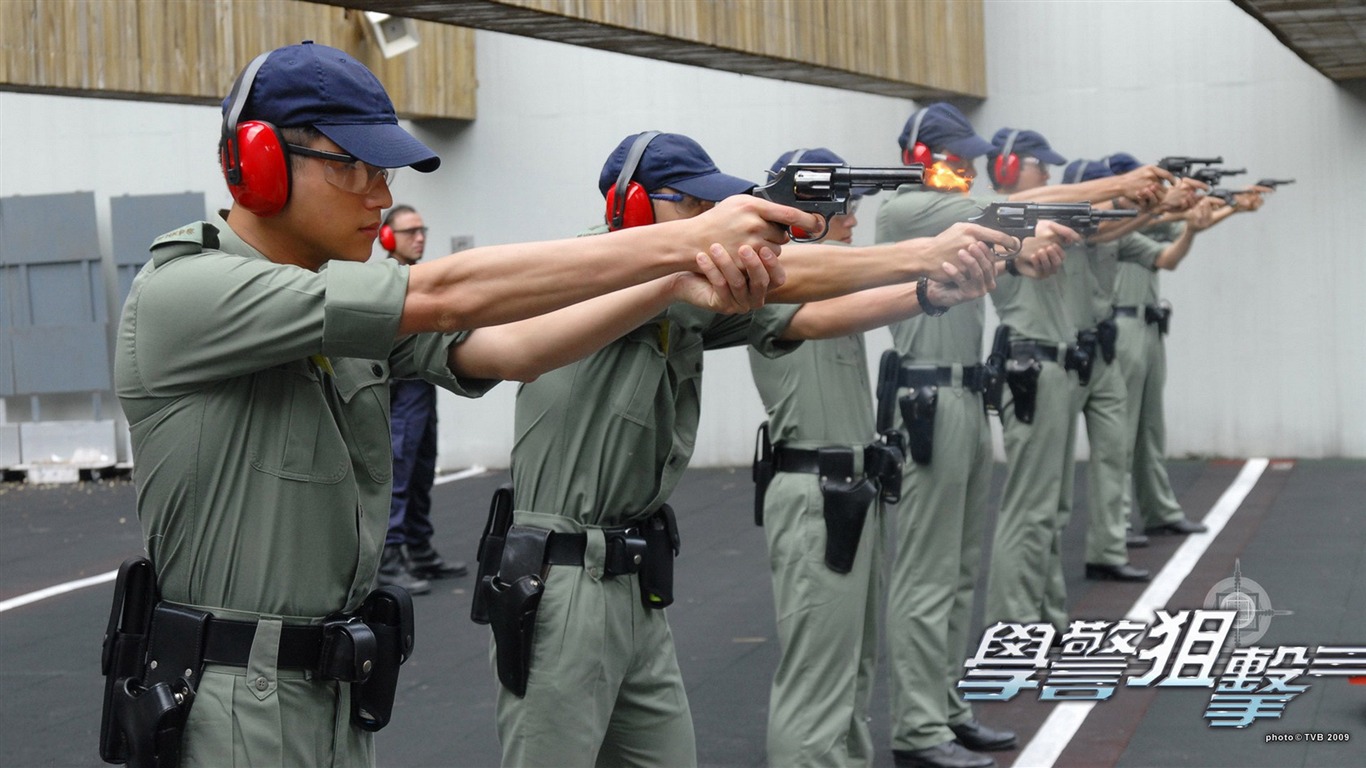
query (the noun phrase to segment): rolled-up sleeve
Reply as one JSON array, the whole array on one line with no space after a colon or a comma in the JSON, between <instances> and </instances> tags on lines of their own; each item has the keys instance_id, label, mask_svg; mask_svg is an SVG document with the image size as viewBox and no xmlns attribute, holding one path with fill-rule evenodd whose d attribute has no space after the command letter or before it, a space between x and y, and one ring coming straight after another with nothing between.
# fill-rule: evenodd
<instances>
[{"instance_id":1,"label":"rolled-up sleeve","mask_svg":"<svg viewBox=\"0 0 1366 768\"><path fill-rule=\"evenodd\" d=\"M322 345L322 353L329 356L380 359L387 357L398 331L407 285L408 272L392 261L372 263L332 262L324 272L326 283Z\"/></svg>"}]
</instances>

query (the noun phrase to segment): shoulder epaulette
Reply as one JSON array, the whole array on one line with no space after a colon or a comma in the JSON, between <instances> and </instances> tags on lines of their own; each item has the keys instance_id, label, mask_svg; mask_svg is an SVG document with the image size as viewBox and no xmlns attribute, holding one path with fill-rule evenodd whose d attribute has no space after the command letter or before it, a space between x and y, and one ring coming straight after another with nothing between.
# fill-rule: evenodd
<instances>
[{"instance_id":1,"label":"shoulder epaulette","mask_svg":"<svg viewBox=\"0 0 1366 768\"><path fill-rule=\"evenodd\" d=\"M156 238L150 247L153 262L159 267L169 261L183 256L201 253L206 250L213 250L218 248L217 228L203 221L186 225Z\"/></svg>"}]
</instances>

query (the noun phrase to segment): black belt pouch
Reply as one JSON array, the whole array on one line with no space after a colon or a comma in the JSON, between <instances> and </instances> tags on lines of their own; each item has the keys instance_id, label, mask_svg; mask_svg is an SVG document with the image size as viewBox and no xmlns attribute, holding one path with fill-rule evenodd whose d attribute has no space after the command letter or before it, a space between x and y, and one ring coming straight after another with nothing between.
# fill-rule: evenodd
<instances>
[{"instance_id":1,"label":"black belt pouch","mask_svg":"<svg viewBox=\"0 0 1366 768\"><path fill-rule=\"evenodd\" d=\"M1114 363L1117 349L1118 325L1113 319L1105 319L1098 324L1096 328L1097 341L1102 358L1108 364Z\"/></svg>"},{"instance_id":2,"label":"black belt pouch","mask_svg":"<svg viewBox=\"0 0 1366 768\"><path fill-rule=\"evenodd\" d=\"M881 500L888 504L895 504L900 500L904 459L901 431L897 430L883 435L887 442L875 441L864 448L864 461L865 473L868 477L876 479L879 486Z\"/></svg>"},{"instance_id":3,"label":"black belt pouch","mask_svg":"<svg viewBox=\"0 0 1366 768\"><path fill-rule=\"evenodd\" d=\"M918 386L900 398L899 403L903 419L906 425L909 441L909 449L912 460L921 465L931 464L932 454L935 416L937 408L937 386Z\"/></svg>"},{"instance_id":4,"label":"black belt pouch","mask_svg":"<svg viewBox=\"0 0 1366 768\"><path fill-rule=\"evenodd\" d=\"M351 694L353 723L364 731L379 731L390 721L400 667L411 655L415 640L415 623L411 594L404 589L396 586L383 586L370 593L360 607L359 614L374 635L374 664L367 677L361 682L352 683Z\"/></svg>"},{"instance_id":5,"label":"black belt pouch","mask_svg":"<svg viewBox=\"0 0 1366 768\"><path fill-rule=\"evenodd\" d=\"M525 696L529 676L537 611L545 588L542 574L546 547L551 531L514 525L508 531L498 572L489 585L488 613L495 640L497 673L502 685L519 698Z\"/></svg>"},{"instance_id":6,"label":"black belt pouch","mask_svg":"<svg viewBox=\"0 0 1366 768\"><path fill-rule=\"evenodd\" d=\"M1089 386L1094 361L1095 341L1093 336L1088 335L1076 344L1068 347L1066 351L1065 364L1065 369L1077 371L1080 385Z\"/></svg>"},{"instance_id":7,"label":"black belt pouch","mask_svg":"<svg viewBox=\"0 0 1366 768\"><path fill-rule=\"evenodd\" d=\"M869 507L879 493L876 484L853 472L853 449L845 447L819 449L820 485L823 498L823 511L827 534L825 560L827 567L838 573L848 573L852 568Z\"/></svg>"},{"instance_id":8,"label":"black belt pouch","mask_svg":"<svg viewBox=\"0 0 1366 768\"><path fill-rule=\"evenodd\" d=\"M769 422L765 421L760 426L757 433L754 459L752 467L752 478L755 484L754 511L755 526L763 526L763 513L766 491L774 476L776 469L772 443L770 437Z\"/></svg>"},{"instance_id":9,"label":"black belt pouch","mask_svg":"<svg viewBox=\"0 0 1366 768\"><path fill-rule=\"evenodd\" d=\"M642 604L648 609L663 609L674 602L674 559L678 554L681 541L675 515L671 507L666 504L642 524L646 547L644 562L638 573Z\"/></svg>"},{"instance_id":10,"label":"black belt pouch","mask_svg":"<svg viewBox=\"0 0 1366 768\"><path fill-rule=\"evenodd\" d=\"M1034 359L1016 360L1018 359L1007 360L1005 378L1013 397L1013 408L1015 417L1022 423L1031 424L1034 414L1038 388L1038 381L1042 368L1041 363Z\"/></svg>"},{"instance_id":11,"label":"black belt pouch","mask_svg":"<svg viewBox=\"0 0 1366 768\"><path fill-rule=\"evenodd\" d=\"M489 624L488 599L491 582L500 567L505 539L512 522L513 510L512 485L504 484L495 491L484 531L478 544L476 578L474 582L471 606L471 621L482 624Z\"/></svg>"}]
</instances>

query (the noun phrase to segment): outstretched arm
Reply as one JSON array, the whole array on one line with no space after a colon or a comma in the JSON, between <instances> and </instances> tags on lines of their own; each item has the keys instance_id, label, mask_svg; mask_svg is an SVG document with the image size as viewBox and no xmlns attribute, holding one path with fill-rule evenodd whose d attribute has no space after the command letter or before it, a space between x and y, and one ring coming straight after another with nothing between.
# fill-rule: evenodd
<instances>
[{"instance_id":1,"label":"outstretched arm","mask_svg":"<svg viewBox=\"0 0 1366 768\"><path fill-rule=\"evenodd\" d=\"M922 277L951 283L965 267L958 259L959 252L965 250L972 254L986 254L984 250L971 248L980 242L1014 251L1019 246L1015 238L979 225L960 223L934 237L912 239L894 243L853 248L827 244L792 244L784 247L782 260L788 279L785 285L769 294L769 302L805 303L832 298L871 288L915 281ZM988 254L974 261L976 273L995 271L994 259Z\"/></svg>"},{"instance_id":2,"label":"outstretched arm","mask_svg":"<svg viewBox=\"0 0 1366 768\"><path fill-rule=\"evenodd\" d=\"M793 316L781 338L792 340L806 340L832 338L866 331L918 315L923 309L918 298L916 282L873 288L842 296L804 304ZM927 287L927 297L934 306L945 308L983 296L995 287L995 267L982 270L982 262L991 260L991 251L983 244L976 241L956 254L957 264L945 264L946 274L953 276L950 282L930 281Z\"/></svg>"},{"instance_id":3,"label":"outstretched arm","mask_svg":"<svg viewBox=\"0 0 1366 768\"><path fill-rule=\"evenodd\" d=\"M592 354L659 314L675 301L684 301L711 311L731 313L762 307L769 284L781 284L785 275L773 259L763 260L749 248L742 248L735 259L717 244L709 252L696 254L697 265L703 274L680 272L548 313L516 322L476 329L449 351L448 366L454 374L470 378L527 381Z\"/></svg>"},{"instance_id":4,"label":"outstretched arm","mask_svg":"<svg viewBox=\"0 0 1366 768\"><path fill-rule=\"evenodd\" d=\"M744 245L757 252L767 249L776 255L787 240L786 226L817 229L820 217L747 195L730 198L704 214L684 220L622 230L600 236L479 248L462 252L459 257L420 264L410 267L408 289L399 330L400 334L428 331L451 331L505 323L548 312L596 296L680 271L699 272L695 256L717 242L734 254Z\"/></svg>"}]
</instances>

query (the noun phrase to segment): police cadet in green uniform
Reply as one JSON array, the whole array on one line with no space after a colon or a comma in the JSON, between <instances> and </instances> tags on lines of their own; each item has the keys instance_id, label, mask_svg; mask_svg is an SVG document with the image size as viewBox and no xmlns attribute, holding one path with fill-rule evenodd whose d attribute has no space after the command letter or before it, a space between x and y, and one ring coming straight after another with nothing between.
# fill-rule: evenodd
<instances>
[{"instance_id":1,"label":"police cadet in green uniform","mask_svg":"<svg viewBox=\"0 0 1366 768\"><path fill-rule=\"evenodd\" d=\"M681 297L727 311L755 306L769 280L782 281L773 254L789 225L814 226L819 218L759 200L738 201L697 220L603 238L475 249L455 258L405 268L391 260L367 264L396 167L435 171L440 159L399 126L390 100L374 74L343 51L307 42L260 55L243 71L223 104L222 164L234 201L231 210L159 237L124 306L114 359L117 391L131 429L140 518L150 561L129 562L116 593L114 630L106 640L106 719L101 738L101 756L122 755L135 765L372 765L372 732L387 723L399 664L412 650L411 602L401 589L372 590L387 526L392 458L388 436L388 378L418 376L456 391L477 396L498 378L529 377L591 351ZM130 592L152 566L155 571L146 594ZM147 657L129 652L149 629ZM508 323L466 335L460 329Z\"/></svg>"},{"instance_id":2,"label":"police cadet in green uniform","mask_svg":"<svg viewBox=\"0 0 1366 768\"><path fill-rule=\"evenodd\" d=\"M1164 338L1170 318L1170 308L1159 297L1157 270L1121 263L1113 297L1115 320L1120 331L1117 349L1128 392L1126 436L1134 495L1142 527L1146 534L1186 535L1207 532L1207 526L1188 519L1175 497L1165 466L1165 421L1163 397L1166 375ZM1216 198L1204 198L1205 211L1192 211L1183 221L1175 220L1151 224L1137 240L1151 250L1153 241L1171 252L1173 261L1166 268L1173 269L1188 252L1193 235L1222 221L1234 213L1256 211L1264 203L1258 187L1237 195L1233 205L1224 204ZM1131 154L1121 152L1107 157L1109 168L1116 173L1124 173L1140 164Z\"/></svg>"},{"instance_id":3,"label":"police cadet in green uniform","mask_svg":"<svg viewBox=\"0 0 1366 768\"><path fill-rule=\"evenodd\" d=\"M756 468L756 521L764 526L769 552L781 655L771 690L767 742L768 764L773 766L870 765L874 753L867 717L878 643L877 619L882 593L881 542L882 500L901 489L901 442L884 443L875 428L863 330L922 312L917 284L866 290L850 296L841 310L847 321L863 327L849 335L809 342L790 354L773 359L750 347L750 366L769 418L761 431ZM970 292L930 280L923 294L930 312L985 295L985 289ZM844 164L844 160L826 147L785 152L772 166L771 174L794 162ZM848 215L832 217L823 241L850 243L857 221L853 204ZM788 333L812 320L814 304L794 315ZM855 474L849 480L835 465L845 463Z\"/></svg>"},{"instance_id":4,"label":"police cadet in green uniform","mask_svg":"<svg viewBox=\"0 0 1366 768\"><path fill-rule=\"evenodd\" d=\"M972 302L933 317L924 315L890 325L899 360L893 392L903 392L895 418L910 440L900 502L888 512L897 535L888 593L887 642L891 671L892 748L897 766L981 768L996 762L979 751L1014 747L1015 734L981 724L955 689L967 643L993 460L982 394L988 381L983 364L984 303ZM932 174L926 190L903 186L878 212L878 242L932 235L980 213L987 200L963 195L975 176L973 159L987 153L992 145L977 135L966 117L949 104L937 103L913 113L900 137L904 161L939 165L942 173ZM1062 162L1047 147L1026 139L1017 151L1033 149L1044 162ZM1043 167L1030 162L1022 173L1038 174ZM1035 276L1055 272L1056 262ZM936 179L948 181L948 188L938 189ZM1016 269L1031 266L1017 258ZM1061 253L1055 244L1049 255Z\"/></svg>"},{"instance_id":5,"label":"police cadet in green uniform","mask_svg":"<svg viewBox=\"0 0 1366 768\"><path fill-rule=\"evenodd\" d=\"M496 714L504 765L695 765L697 761L692 721L664 608L673 600L673 557L679 552L679 528L666 501L685 470L694 447L699 416L703 351L746 343L771 356L797 347L793 315L819 307L786 305L731 318L676 307L631 331L598 353L522 386L517 399L511 499L500 491L480 551L480 592L476 597L492 627L494 664L501 684ZM649 132L626 137L608 157L598 183L608 202L606 229L654 229L653 224L697 215L720 200L747 192L754 184L721 173L695 140L676 134ZM972 225L963 225L937 239L847 250L820 244L784 247L785 284L767 297L772 301L803 301L926 276L960 282L984 281L994 265L978 241L1013 244L1013 239ZM836 337L850 332L840 314L831 312L815 335Z\"/></svg>"},{"instance_id":6,"label":"police cadet in green uniform","mask_svg":"<svg viewBox=\"0 0 1366 768\"><path fill-rule=\"evenodd\" d=\"M1108 236L1119 238L1090 244L1070 254L1064 268L1067 274L1069 307L1080 329L1077 342L1090 362L1089 382L1081 386L1072 410L1084 416L1092 454L1088 465L1090 495L1085 574L1089 580L1149 581L1150 571L1128 564L1127 548L1135 543L1128 536L1126 491L1131 442L1128 433L1128 399L1121 362L1117 362L1118 325L1112 317L1115 280L1120 264L1138 264L1148 271L1168 267L1169 254L1143 239L1128 236L1156 214L1149 212L1113 229ZM1194 181L1182 181L1170 190L1156 210L1178 213L1196 204ZM1077 161L1068 167L1064 175L1086 181L1114 175L1108 161ZM1070 515L1072 483L1064 484L1067 511ZM1132 208L1135 204L1120 198L1120 203Z\"/></svg>"},{"instance_id":7,"label":"police cadet in green uniform","mask_svg":"<svg viewBox=\"0 0 1366 768\"><path fill-rule=\"evenodd\" d=\"M1088 467L1089 513L1086 542L1085 571L1087 578L1126 581L1148 581L1151 572L1129 564L1126 543L1124 488L1128 452L1126 446L1127 407L1122 373L1115 361L1116 330L1111 315L1114 277L1119 261L1147 256L1149 266L1156 253L1137 254L1123 250L1113 240L1082 244L1069 248L1064 266L1066 306L1078 331L1076 344L1086 365L1071 405L1069 424L1074 424L1078 414L1083 415L1090 447ZM1105 162L1077 160L1064 172L1064 179L1087 181L1112 175ZM1064 518L1070 517L1073 501L1073 485L1070 472L1062 484Z\"/></svg>"}]
</instances>

